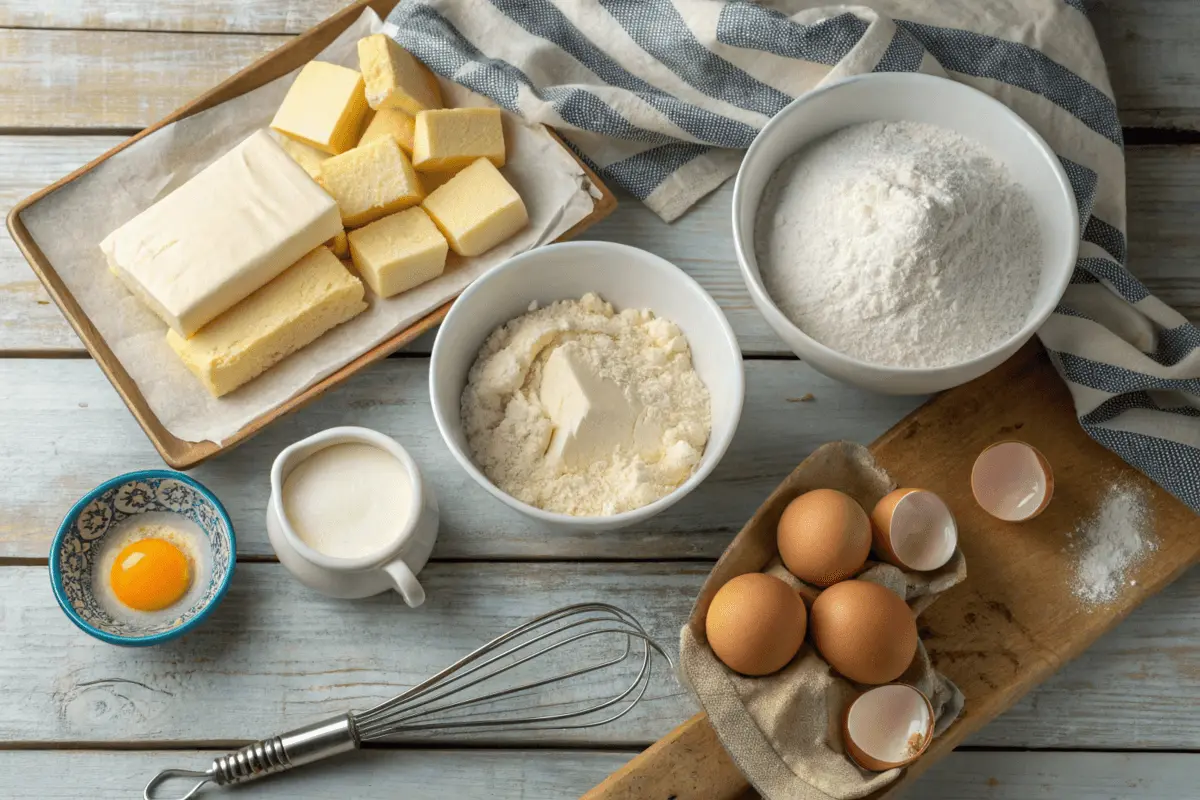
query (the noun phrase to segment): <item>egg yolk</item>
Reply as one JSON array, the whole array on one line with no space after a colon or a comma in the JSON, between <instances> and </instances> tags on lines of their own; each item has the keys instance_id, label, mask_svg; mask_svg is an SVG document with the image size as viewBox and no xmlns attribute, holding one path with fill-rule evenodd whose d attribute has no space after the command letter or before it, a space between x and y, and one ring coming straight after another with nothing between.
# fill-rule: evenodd
<instances>
[{"instance_id":1,"label":"egg yolk","mask_svg":"<svg viewBox=\"0 0 1200 800\"><path fill-rule=\"evenodd\" d=\"M189 589L191 574L188 559L178 547L164 539L147 538L129 544L120 551L110 573L110 585L117 599L126 606L139 611L157 611L168 607L177 602Z\"/></svg>"}]
</instances>

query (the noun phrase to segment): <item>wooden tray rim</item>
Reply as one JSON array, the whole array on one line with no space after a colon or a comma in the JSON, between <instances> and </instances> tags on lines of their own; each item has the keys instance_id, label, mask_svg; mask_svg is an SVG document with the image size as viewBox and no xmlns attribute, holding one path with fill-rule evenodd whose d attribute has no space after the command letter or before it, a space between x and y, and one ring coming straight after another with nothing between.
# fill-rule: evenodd
<instances>
[{"instance_id":1,"label":"wooden tray rim","mask_svg":"<svg viewBox=\"0 0 1200 800\"><path fill-rule=\"evenodd\" d=\"M21 219L22 213L49 195L90 172L105 161L164 126L241 95L283 75L313 57L300 55L300 51L319 52L369 7L384 17L399 0L359 0L264 56L211 89L73 172L18 202L7 215L7 226L14 242L90 354L124 402L165 462L174 469L187 470L249 439L273 421L300 408L358 372L399 349L439 324L446 316L454 298L268 411L253 419L220 444L210 441L192 442L180 438L169 432L150 408L140 390L66 286ZM545 128L582 169L600 196L593 195L593 212L553 241L566 241L613 212L617 204L616 197L591 168L574 153L551 128Z\"/></svg>"}]
</instances>

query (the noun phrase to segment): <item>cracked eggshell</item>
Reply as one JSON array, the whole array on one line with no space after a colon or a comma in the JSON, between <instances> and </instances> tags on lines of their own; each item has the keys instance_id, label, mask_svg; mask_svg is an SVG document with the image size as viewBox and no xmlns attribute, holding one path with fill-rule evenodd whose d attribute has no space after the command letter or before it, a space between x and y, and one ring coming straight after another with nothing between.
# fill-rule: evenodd
<instances>
[{"instance_id":1,"label":"cracked eggshell","mask_svg":"<svg viewBox=\"0 0 1200 800\"><path fill-rule=\"evenodd\" d=\"M1025 442L1013 440L995 443L982 451L974 463L970 477L972 493L976 501L984 511L1001 520L1011 522L1023 522L1038 516L1048 505L1053 495L1054 487L1053 471L1048 461L1040 451Z\"/></svg>"},{"instance_id":2,"label":"cracked eggshell","mask_svg":"<svg viewBox=\"0 0 1200 800\"><path fill-rule=\"evenodd\" d=\"M876 687L860 695L847 706L842 719L842 735L846 753L854 763L864 770L882 772L909 765L923 754L932 740L935 721L935 714L931 703L925 695L913 686L897 683Z\"/></svg>"},{"instance_id":3,"label":"cracked eggshell","mask_svg":"<svg viewBox=\"0 0 1200 800\"><path fill-rule=\"evenodd\" d=\"M957 546L957 524L948 507L938 495L923 489L905 488L895 490L883 497L876 505L871 515L872 530L875 552L882 560L905 569L917 571L932 571L944 566L952 557Z\"/></svg>"}]
</instances>

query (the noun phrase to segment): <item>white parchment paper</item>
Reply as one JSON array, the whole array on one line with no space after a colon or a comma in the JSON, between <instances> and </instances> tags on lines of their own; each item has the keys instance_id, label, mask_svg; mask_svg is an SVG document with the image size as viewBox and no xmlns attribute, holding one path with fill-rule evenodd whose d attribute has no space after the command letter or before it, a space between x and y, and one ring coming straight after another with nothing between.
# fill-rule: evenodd
<instances>
[{"instance_id":1,"label":"white parchment paper","mask_svg":"<svg viewBox=\"0 0 1200 800\"><path fill-rule=\"evenodd\" d=\"M98 244L108 234L176 188L256 130L268 125L298 70L242 96L157 131L26 210L21 217L34 239L167 429L183 440L221 442L253 419L275 407L457 295L476 277L513 255L551 241L591 213L594 205L589 182L579 165L547 131L505 113L507 163L502 171L524 199L530 218L529 228L479 258L463 259L451 253L444 276L385 301L367 291L370 308L234 392L214 400L165 343L166 326L128 292L109 271ZM357 69L357 39L382 29L382 21L370 8L317 58ZM441 81L447 106L484 105L488 101L455 84Z\"/></svg>"}]
</instances>

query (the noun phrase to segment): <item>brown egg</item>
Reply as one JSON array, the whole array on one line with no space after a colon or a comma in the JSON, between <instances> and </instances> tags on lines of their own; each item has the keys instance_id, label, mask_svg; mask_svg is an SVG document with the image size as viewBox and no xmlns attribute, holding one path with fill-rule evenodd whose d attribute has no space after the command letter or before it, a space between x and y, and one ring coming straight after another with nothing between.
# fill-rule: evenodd
<instances>
[{"instance_id":1,"label":"brown egg","mask_svg":"<svg viewBox=\"0 0 1200 800\"><path fill-rule=\"evenodd\" d=\"M733 578L720 588L713 598L706 616L706 632L709 645L720 660L731 669L744 675L759 676L776 672L790 662L802 645L807 626L806 609L798 593L780 579L761 573L748 573Z\"/></svg>"},{"instance_id":2,"label":"brown egg","mask_svg":"<svg viewBox=\"0 0 1200 800\"><path fill-rule=\"evenodd\" d=\"M777 543L781 558L789 571L799 579L820 586L828 586L852 576L864 566L870 550L872 537L869 518L861 506L847 494L833 489L818 489L803 494L791 501L782 514L777 529Z\"/></svg>"},{"instance_id":3,"label":"brown egg","mask_svg":"<svg viewBox=\"0 0 1200 800\"><path fill-rule=\"evenodd\" d=\"M911 664L917 649L918 635L914 615L902 598L885 587L863 580L848 580L828 588L819 595L811 609L811 628L813 641L819 653L833 668L852 681L865 684L884 684L898 679Z\"/></svg>"}]
</instances>

